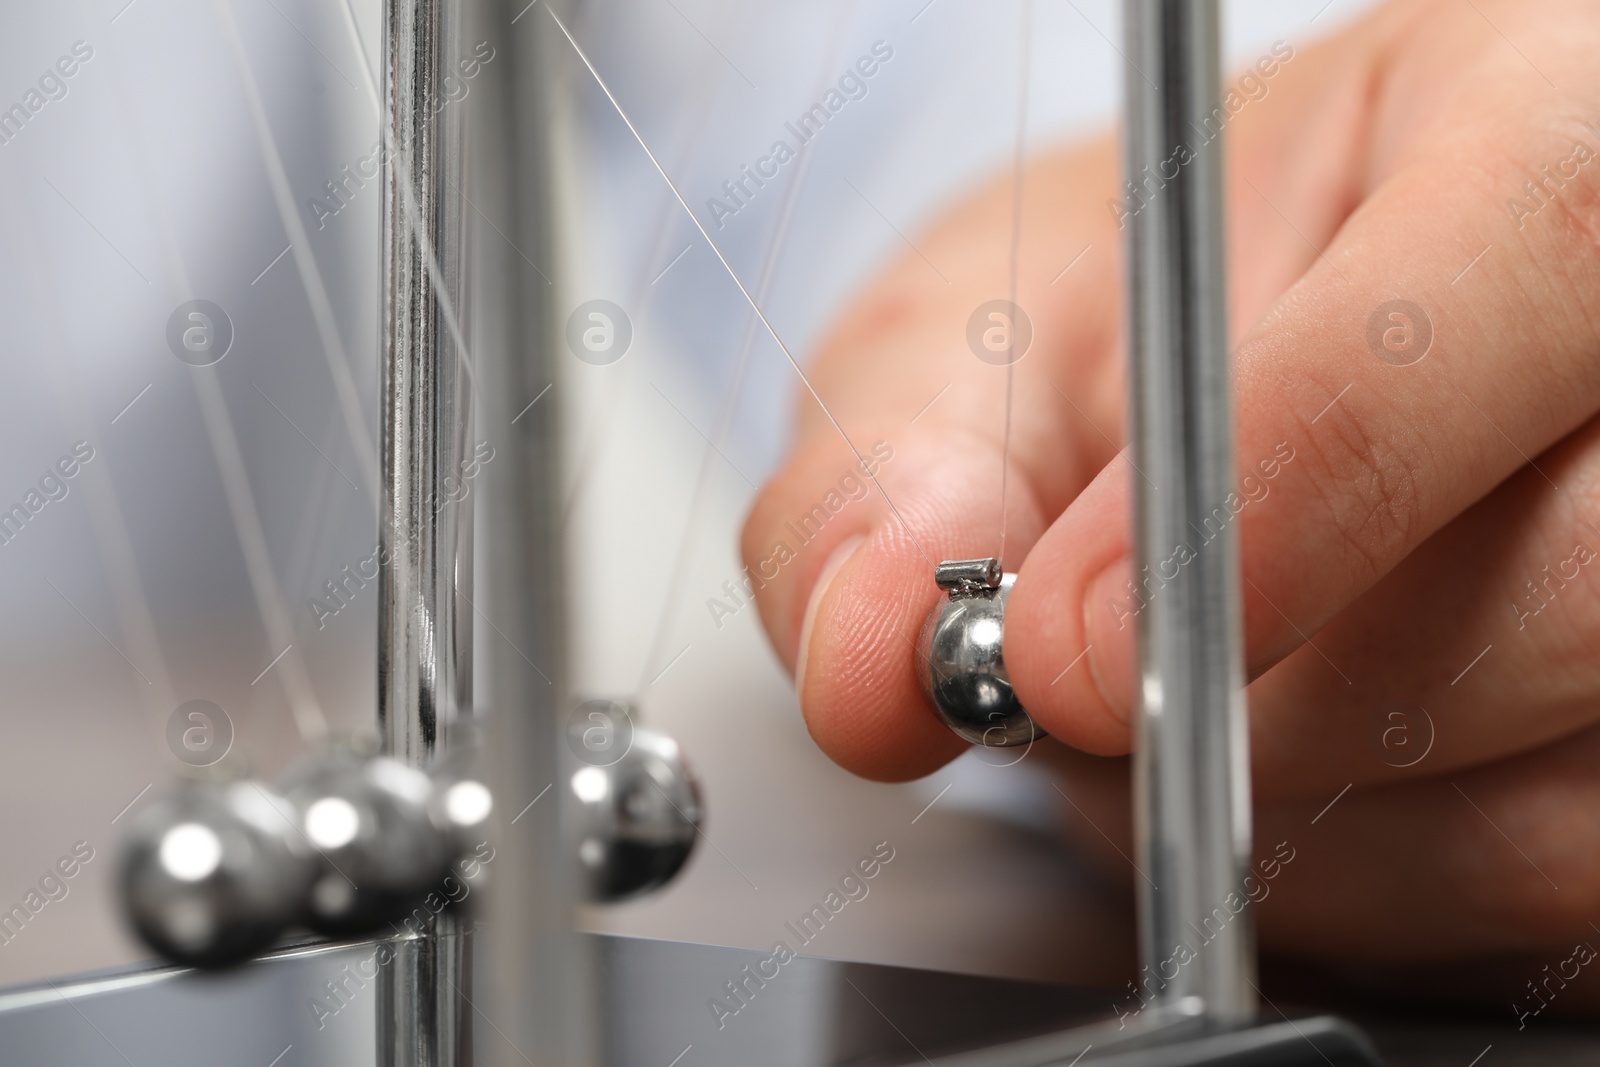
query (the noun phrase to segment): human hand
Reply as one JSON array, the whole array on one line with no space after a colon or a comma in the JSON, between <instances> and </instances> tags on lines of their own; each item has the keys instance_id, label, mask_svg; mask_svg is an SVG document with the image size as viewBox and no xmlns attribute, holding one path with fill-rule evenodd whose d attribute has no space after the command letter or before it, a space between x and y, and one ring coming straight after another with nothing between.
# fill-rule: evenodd
<instances>
[{"instance_id":1,"label":"human hand","mask_svg":"<svg viewBox=\"0 0 1600 1067\"><path fill-rule=\"evenodd\" d=\"M1239 494L1227 507L1239 529L1258 845L1288 841L1296 853L1258 914L1266 947L1346 960L1396 964L1537 953L1600 937L1600 655L1600 218L1600 8L1574 0L1396 0L1321 43L1265 57L1227 124L1230 288ZM794 452L748 516L742 544L766 628L795 681L810 732L829 755L853 772L890 781L927 775L964 749L927 706L917 681L915 637L939 594L931 575L938 560L994 555L999 540L1005 370L976 359L965 338L973 309L1009 293L1013 180L1007 175L962 204L856 301L815 357L811 379L856 444L885 441L893 459L875 465L884 494L833 507L854 460L828 416L805 395ZM1129 461L1126 454L1121 247L1118 151L1111 136L1027 166L1016 302L1031 316L1035 339L1015 370L1005 565L1020 572L1006 615L1005 660L1017 694L1069 765L1076 808L1114 839L1129 833L1125 777L1117 757L1129 751L1135 705ZM827 521L802 545L789 525L821 504Z\"/></svg>"}]
</instances>

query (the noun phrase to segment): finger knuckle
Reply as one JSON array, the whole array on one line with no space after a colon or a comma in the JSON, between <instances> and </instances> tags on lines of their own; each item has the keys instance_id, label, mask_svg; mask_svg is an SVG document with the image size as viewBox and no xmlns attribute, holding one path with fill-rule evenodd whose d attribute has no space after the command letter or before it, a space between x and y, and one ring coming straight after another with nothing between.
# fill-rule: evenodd
<instances>
[{"instance_id":1,"label":"finger knuckle","mask_svg":"<svg viewBox=\"0 0 1600 1067\"><path fill-rule=\"evenodd\" d=\"M1591 850L1577 845L1593 838L1592 826L1600 801L1593 788L1572 789L1572 783L1556 780L1526 791L1513 802L1496 803L1489 797L1477 797L1482 817L1473 817L1478 874L1465 880L1463 889L1481 917L1515 939L1530 943L1548 942L1591 929L1593 901L1600 896L1600 861Z\"/></svg>"},{"instance_id":2,"label":"finger knuckle","mask_svg":"<svg viewBox=\"0 0 1600 1067\"><path fill-rule=\"evenodd\" d=\"M1506 160L1505 167L1512 177L1505 209L1515 223L1516 235L1556 299L1550 306L1575 312L1600 313L1600 301L1595 300L1594 272L1600 264L1600 154L1593 146L1596 139L1594 129L1574 121L1543 132L1537 146L1524 149L1518 158ZM1507 134L1510 141L1521 146L1528 134Z\"/></svg>"}]
</instances>

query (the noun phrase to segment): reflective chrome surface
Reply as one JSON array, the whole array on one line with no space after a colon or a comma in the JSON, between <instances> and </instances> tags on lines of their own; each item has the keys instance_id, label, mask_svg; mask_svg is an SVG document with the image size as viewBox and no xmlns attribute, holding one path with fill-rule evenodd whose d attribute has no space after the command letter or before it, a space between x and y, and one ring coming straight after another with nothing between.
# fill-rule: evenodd
<instances>
[{"instance_id":1,"label":"reflective chrome surface","mask_svg":"<svg viewBox=\"0 0 1600 1067\"><path fill-rule=\"evenodd\" d=\"M196 782L152 804L130 825L121 858L120 881L124 907L132 924L147 944L171 960L204 968L235 965L268 948L301 913L314 873L310 852L293 829L293 814L286 802L256 782Z\"/></svg>"},{"instance_id":2,"label":"reflective chrome surface","mask_svg":"<svg viewBox=\"0 0 1600 1067\"><path fill-rule=\"evenodd\" d=\"M473 425L469 361L458 313L464 295L460 187L463 179L463 109L440 107L461 40L461 5L453 0L385 0L379 102L387 160L382 205L382 365L380 545L388 552L378 589L378 726L386 751L412 767L425 765L448 741L451 725L472 706L472 481L483 457L470 446ZM453 914L422 915L420 927L379 977L379 1039L386 1065L445 1065L465 1061L462 1021L471 987ZM411 872L437 883L443 871L424 871L436 858L425 852Z\"/></svg>"},{"instance_id":3,"label":"reflective chrome surface","mask_svg":"<svg viewBox=\"0 0 1600 1067\"><path fill-rule=\"evenodd\" d=\"M450 191L462 181L459 110L437 107L459 43L452 0L390 0L385 9L383 88L389 168L384 186L382 457L383 497L379 532L386 562L379 574L379 723L388 752L415 766L425 761L443 741L450 723L471 706L471 482L481 463L468 446L472 424L467 360L456 315L462 292L460 199Z\"/></svg>"},{"instance_id":4,"label":"reflective chrome surface","mask_svg":"<svg viewBox=\"0 0 1600 1067\"><path fill-rule=\"evenodd\" d=\"M1005 573L993 589L979 580L989 568L950 569L950 595L941 599L925 621L920 634L918 661L922 685L941 720L959 736L973 744L989 747L1008 747L1027 744L1044 735L1018 701L1009 682L1002 653L1003 621L1006 600L1017 576ZM953 561L959 563L991 563L995 561ZM941 574L953 564L941 564Z\"/></svg>"},{"instance_id":5,"label":"reflective chrome surface","mask_svg":"<svg viewBox=\"0 0 1600 1067\"><path fill-rule=\"evenodd\" d=\"M724 984L759 966L765 952L657 940L588 935L583 939L598 961L600 996L612 1023L601 1062L621 1067L665 1067L692 1045L679 1064L706 1067L822 1067L837 1064L926 1064L974 1067L1069 1065L1087 1041L1096 1044L1079 1066L1124 1047L1132 1031L1105 1014L1115 990L999 979L799 956L753 993L722 1024L706 1009L707 998L727 995ZM7 1059L37 1067L212 1066L219 1063L267 1064L290 1048L276 1067L348 1067L375 1062L373 974L392 965L394 941L294 947L238 971L224 981L178 968L107 973L0 992L0 1046ZM1469 1021L1405 1022L1381 1018L1362 1021L1391 1067L1467 1065L1489 1045L1516 1050L1518 1063L1571 1067L1593 1063L1597 1028L1572 1025L1518 1028L1510 1012ZM515 1021L488 1011L467 1016L472 1043L485 1058L506 1044L502 1035ZM1080 1022L1092 1024L1066 1034L1058 1028ZM151 1019L174 1020L176 1025L150 1026Z\"/></svg>"},{"instance_id":6,"label":"reflective chrome surface","mask_svg":"<svg viewBox=\"0 0 1600 1067\"><path fill-rule=\"evenodd\" d=\"M572 773L571 792L581 806L576 853L587 898L599 902L616 902L640 895L666 884L683 866L694 848L703 813L700 785L675 739L652 730L634 730L630 747L617 761L604 765L582 765Z\"/></svg>"},{"instance_id":7,"label":"reflective chrome surface","mask_svg":"<svg viewBox=\"0 0 1600 1067\"><path fill-rule=\"evenodd\" d=\"M1143 605L1137 617L1141 692L1135 759L1135 816L1138 851L1141 954L1158 1002L1185 1014L1201 1010L1224 1019L1248 1019L1255 1011L1252 917L1247 910L1204 941L1195 932L1242 883L1251 837L1237 546L1234 525L1207 523L1230 490L1234 472L1226 324L1221 137L1197 139L1221 99L1217 0L1129 0L1124 4L1127 59L1126 176L1139 187L1144 205L1128 224L1131 425L1134 465L1135 558ZM1195 157L1170 176L1161 168L1178 144L1191 144ZM1198 942L1193 958L1165 977L1179 946Z\"/></svg>"}]
</instances>

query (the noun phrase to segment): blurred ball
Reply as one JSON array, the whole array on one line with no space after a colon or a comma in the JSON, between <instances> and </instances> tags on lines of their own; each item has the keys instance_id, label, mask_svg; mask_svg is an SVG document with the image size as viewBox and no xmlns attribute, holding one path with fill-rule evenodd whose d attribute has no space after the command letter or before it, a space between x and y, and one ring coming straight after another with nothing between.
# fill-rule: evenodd
<instances>
[{"instance_id":1,"label":"blurred ball","mask_svg":"<svg viewBox=\"0 0 1600 1067\"><path fill-rule=\"evenodd\" d=\"M495 854L489 842L493 829L494 799L488 787L487 755L482 731L470 721L454 724L449 742L428 770L434 785L431 804L435 822L446 832L451 873L443 883L444 894L454 905L463 902L471 890L485 888L489 882L489 862Z\"/></svg>"},{"instance_id":2,"label":"blurred ball","mask_svg":"<svg viewBox=\"0 0 1600 1067\"><path fill-rule=\"evenodd\" d=\"M256 782L190 783L173 796L155 802L130 824L121 859L120 888L125 910L135 930L149 946L175 962L207 968L235 965L268 948L299 913L315 872L310 855L294 829L294 815L287 802Z\"/></svg>"},{"instance_id":3,"label":"blurred ball","mask_svg":"<svg viewBox=\"0 0 1600 1067\"><path fill-rule=\"evenodd\" d=\"M482 740L477 731L464 724L458 726L448 748L428 770L434 786L431 802L434 820L448 835L452 861L468 855L488 839L494 806L493 798L487 784L487 770Z\"/></svg>"},{"instance_id":4,"label":"blurred ball","mask_svg":"<svg viewBox=\"0 0 1600 1067\"><path fill-rule=\"evenodd\" d=\"M922 684L940 719L956 734L972 744L995 748L1022 745L1044 736L1017 700L1007 674L1002 651L1004 609L1016 574L1003 574L998 588L970 590L941 598L925 622L920 635L918 665Z\"/></svg>"},{"instance_id":5,"label":"blurred ball","mask_svg":"<svg viewBox=\"0 0 1600 1067\"><path fill-rule=\"evenodd\" d=\"M365 755L337 745L307 757L288 771L281 788L294 809L300 829L318 861L318 872L309 894L305 920L312 929L338 938L374 931L403 915L431 891L440 887L452 861L448 832L436 819L433 782L423 773L387 757Z\"/></svg>"},{"instance_id":6,"label":"blurred ball","mask_svg":"<svg viewBox=\"0 0 1600 1067\"><path fill-rule=\"evenodd\" d=\"M703 812L699 785L672 737L638 728L625 755L605 766L584 765L573 772L569 783L579 803L578 863L587 897L596 902L615 902L646 893L666 883L681 869L693 849Z\"/></svg>"},{"instance_id":7,"label":"blurred ball","mask_svg":"<svg viewBox=\"0 0 1600 1067\"><path fill-rule=\"evenodd\" d=\"M484 839L493 807L492 795L486 785L473 776L438 781L436 791L438 815L452 838L452 848L458 854L463 853Z\"/></svg>"},{"instance_id":8,"label":"blurred ball","mask_svg":"<svg viewBox=\"0 0 1600 1067\"><path fill-rule=\"evenodd\" d=\"M456 879L470 888L485 888L489 881L488 861L495 853L490 843L493 802L491 793L479 776L440 776L435 774L434 808L436 821L445 829L449 848L448 859L452 873L444 882L446 896L454 902L464 898L463 891L450 878Z\"/></svg>"}]
</instances>

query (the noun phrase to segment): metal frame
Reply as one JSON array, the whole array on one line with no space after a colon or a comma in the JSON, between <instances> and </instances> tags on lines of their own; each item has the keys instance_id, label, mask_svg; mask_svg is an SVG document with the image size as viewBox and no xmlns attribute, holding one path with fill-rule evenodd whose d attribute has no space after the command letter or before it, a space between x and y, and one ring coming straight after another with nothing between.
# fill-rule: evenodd
<instances>
[{"instance_id":1,"label":"metal frame","mask_svg":"<svg viewBox=\"0 0 1600 1067\"><path fill-rule=\"evenodd\" d=\"M1154 886L1138 884L1142 984L1166 1010L1239 1022L1253 1018L1256 1004L1253 925L1248 907L1233 915L1225 903L1241 892L1251 849L1250 792L1236 529L1231 521L1215 522L1234 478L1231 396L1227 342L1222 137L1205 129L1220 109L1220 38L1217 0L1126 0L1126 178L1140 208L1129 220L1128 251L1131 436L1136 464L1147 477L1134 479L1135 569L1144 606L1138 615L1139 707L1135 764L1135 820L1140 864Z\"/></svg>"},{"instance_id":2,"label":"metal frame","mask_svg":"<svg viewBox=\"0 0 1600 1067\"><path fill-rule=\"evenodd\" d=\"M481 939L491 989L470 990L472 935L449 910L392 967L378 1016L378 1047L385 1067L446 1066L472 1061L472 1013L498 1021L479 1053L489 1062L585 1064L598 1061L593 945L578 935L559 714L566 705L557 425L550 404L530 417L516 417L549 381L556 338L549 283L503 240L473 242L463 221L465 200L510 224L515 247L554 261L552 98L558 87L550 35L535 32L536 18L513 27L519 5L493 0L468 6L453 0L386 0L383 94L392 167L384 208L383 539L393 548L380 592L379 725L388 751L412 763L426 761L449 746L453 729L478 707L494 709L483 717L493 794L514 811L549 788L551 797L522 811L515 832L498 836L488 919L495 935ZM470 130L465 108L446 105L445 79L468 42L481 39L502 43L513 56L483 67L474 80ZM474 501L482 511L481 548L494 588L473 592ZM471 619L481 613L497 640L475 651ZM469 457L475 427L494 451L490 460ZM483 666L488 700L473 692L474 652ZM459 488L467 464L476 472L472 488Z\"/></svg>"},{"instance_id":3,"label":"metal frame","mask_svg":"<svg viewBox=\"0 0 1600 1067\"><path fill-rule=\"evenodd\" d=\"M463 181L462 110L442 107L451 58L459 48L460 13L454 0L385 0L381 100L387 161L382 213L382 366L380 543L384 560L378 583L378 728L385 752L412 766L427 766L448 744L453 727L472 711L472 499L464 481L473 421L467 358L455 309L462 307L464 238L459 199L450 191ZM377 1046L383 1067L445 1066L471 1062L470 1028L464 1017L472 970L462 918L449 909L397 940L393 964L381 970L378 981Z\"/></svg>"}]
</instances>

